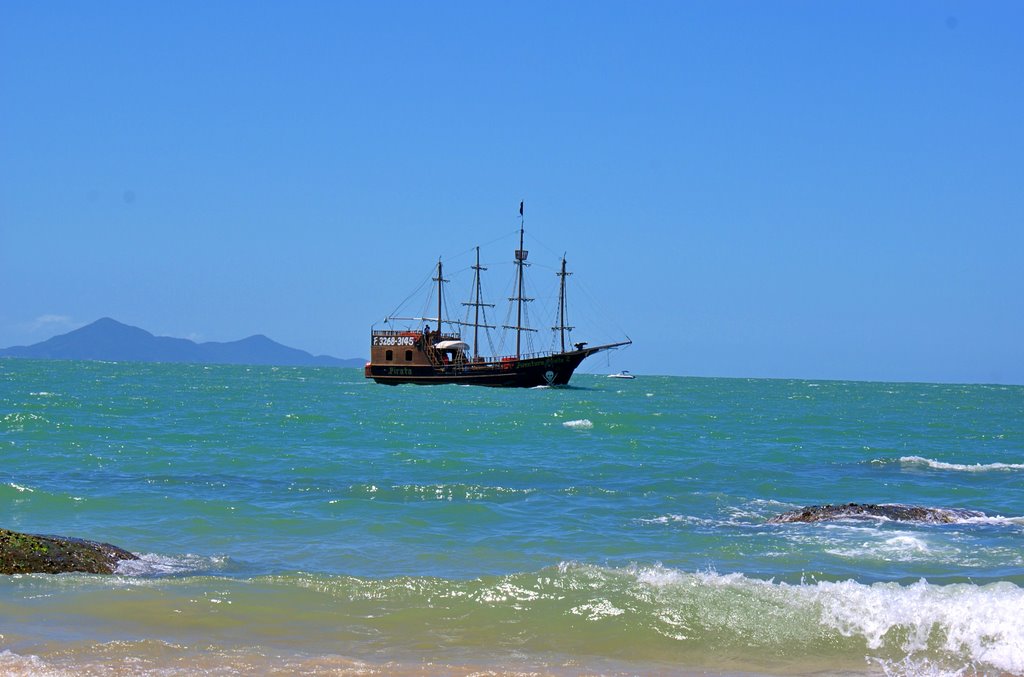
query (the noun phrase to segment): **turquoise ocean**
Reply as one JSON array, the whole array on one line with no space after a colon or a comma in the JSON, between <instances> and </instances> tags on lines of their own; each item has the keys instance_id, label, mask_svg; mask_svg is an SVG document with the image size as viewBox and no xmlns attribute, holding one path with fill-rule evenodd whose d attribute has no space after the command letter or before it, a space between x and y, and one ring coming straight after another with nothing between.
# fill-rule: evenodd
<instances>
[{"instance_id":1,"label":"turquoise ocean","mask_svg":"<svg viewBox=\"0 0 1024 677\"><path fill-rule=\"evenodd\" d=\"M629 381L578 373L570 388L515 390L452 386L381 386L365 380L360 370L9 360L0 360L0 528L109 541L141 556L111 576L59 575L0 576L0 674L612 674L977 675L1024 674L1024 386L642 377ZM808 505L849 502L892 503L983 511L986 515L945 525L868 519L800 524L768 523L778 513Z\"/></svg>"}]
</instances>

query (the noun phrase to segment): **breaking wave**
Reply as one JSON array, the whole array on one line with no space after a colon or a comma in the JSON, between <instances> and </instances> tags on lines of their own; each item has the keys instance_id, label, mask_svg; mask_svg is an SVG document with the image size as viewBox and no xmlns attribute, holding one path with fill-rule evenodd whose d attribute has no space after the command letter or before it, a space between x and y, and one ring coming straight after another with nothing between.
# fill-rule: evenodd
<instances>
[{"instance_id":1,"label":"breaking wave","mask_svg":"<svg viewBox=\"0 0 1024 677\"><path fill-rule=\"evenodd\" d=\"M921 580L913 584L877 583L869 585L853 581L803 583L796 585L749 578L741 574L685 573L660 567L626 570L638 583L655 591L654 599L662 601L651 620L667 624L657 628L664 634L672 624L689 629L676 635L680 641L699 633L710 637L738 632L755 644L787 637L791 631L808 638L818 636L827 641L854 640L883 662L939 666L941 671L991 667L1016 674L1024 670L1024 629L1017 619L1024 604L1024 590L1008 581L982 586L967 583L939 586Z\"/></svg>"},{"instance_id":2,"label":"breaking wave","mask_svg":"<svg viewBox=\"0 0 1024 677\"><path fill-rule=\"evenodd\" d=\"M139 559L135 560L120 560L114 574L132 577L148 577L182 575L189 575L213 572L224 569L228 562L228 558L223 556L215 556L211 557L191 554L169 556L150 553L138 555Z\"/></svg>"},{"instance_id":3,"label":"breaking wave","mask_svg":"<svg viewBox=\"0 0 1024 677\"><path fill-rule=\"evenodd\" d=\"M790 583L757 579L738 573L686 572L657 565L613 568L568 562L543 571L463 581L409 577L381 580L296 575L269 577L267 583L310 589L331 599L335 608L357 605L367 618L369 604L389 609L398 603L418 609L444 627L447 638L483 634L497 639L514 628L517 646L541 651L573 646L574 652L607 656L635 654L645 660L666 659L690 666L717 652L746 653L753 665L781 652L807 658L831 653L839 663L862 664L865 654L887 664L935 665L950 673L966 668L1024 672L1024 627L1019 622L1020 609L1024 607L1024 590L1012 583L935 585L923 580L911 584L885 583L866 584L851 580Z\"/></svg>"},{"instance_id":4,"label":"breaking wave","mask_svg":"<svg viewBox=\"0 0 1024 677\"><path fill-rule=\"evenodd\" d=\"M950 584L805 580L790 583L759 579L738 573L688 572L659 565L615 568L569 562L535 571L465 580L409 575L384 579L297 572L244 579L209 575L132 578L155 573L210 570L225 563L212 558L145 556L140 569L122 568L118 579L69 578L61 595L48 594L49 579L25 578L14 582L41 620L36 631L63 638L49 652L44 640L32 646L34 656L0 655L0 671L40 674L68 658L69 646L90 648L72 661L71 669L117 663L122 651L104 640L111 636L136 636L142 641L124 649L142 673L173 674L166 669L183 664L166 646L183 647L199 673L261 664L269 653L301 652L310 660L303 668L321 669L340 653L355 662L379 660L382 655L406 665L450 665L471 665L495 661L547 674L564 672L564 655L572 655L580 672L652 673L668 669L682 674L760 672L771 663L786 674L821 674L821 665L830 665L833 673L863 672L866 660L888 674L922 674L916 669L926 665L930 674L1024 673L1024 626L1020 622L1024 589L1011 582ZM97 610L83 625L83 603ZM609 670L607 661L624 662Z\"/></svg>"},{"instance_id":5,"label":"breaking wave","mask_svg":"<svg viewBox=\"0 0 1024 677\"><path fill-rule=\"evenodd\" d=\"M961 464L944 462L919 456L905 456L898 459L902 465L923 466L938 470L946 470L964 472L1014 471L1019 470L1024 470L1024 463L1003 463L999 462L984 464Z\"/></svg>"}]
</instances>

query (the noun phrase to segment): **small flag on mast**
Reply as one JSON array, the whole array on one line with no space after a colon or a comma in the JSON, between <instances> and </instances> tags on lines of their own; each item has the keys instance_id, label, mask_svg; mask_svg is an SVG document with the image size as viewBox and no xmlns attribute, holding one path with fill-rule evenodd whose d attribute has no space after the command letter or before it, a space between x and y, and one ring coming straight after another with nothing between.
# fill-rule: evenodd
<instances>
[{"instance_id":1,"label":"small flag on mast","mask_svg":"<svg viewBox=\"0 0 1024 677\"><path fill-rule=\"evenodd\" d=\"M522 200L520 204L519 211L519 212L522 217L524 213L524 203Z\"/></svg>"}]
</instances>

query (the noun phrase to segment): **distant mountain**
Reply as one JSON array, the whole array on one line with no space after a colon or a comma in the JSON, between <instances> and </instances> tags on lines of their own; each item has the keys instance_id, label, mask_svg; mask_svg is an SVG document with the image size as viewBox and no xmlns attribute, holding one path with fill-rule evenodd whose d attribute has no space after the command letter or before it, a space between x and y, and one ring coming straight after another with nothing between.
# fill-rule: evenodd
<instances>
[{"instance_id":1,"label":"distant mountain","mask_svg":"<svg viewBox=\"0 0 1024 677\"><path fill-rule=\"evenodd\" d=\"M17 346L0 350L0 357L48 359L158 362L179 363L202 363L303 366L362 367L366 361L361 359L343 359L327 356L315 356L307 352L282 345L262 335L255 335L238 341L197 343L186 339L156 336L142 329L124 324L110 318L103 318L86 326L30 346Z\"/></svg>"}]
</instances>

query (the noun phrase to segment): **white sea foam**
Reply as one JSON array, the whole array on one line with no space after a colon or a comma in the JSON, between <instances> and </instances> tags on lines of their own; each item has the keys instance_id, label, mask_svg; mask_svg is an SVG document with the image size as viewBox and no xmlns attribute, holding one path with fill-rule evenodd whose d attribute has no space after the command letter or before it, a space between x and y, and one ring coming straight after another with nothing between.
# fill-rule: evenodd
<instances>
[{"instance_id":1,"label":"white sea foam","mask_svg":"<svg viewBox=\"0 0 1024 677\"><path fill-rule=\"evenodd\" d=\"M34 489L14 483L15 482L11 482L6 485L22 493L27 492L31 493L35 491Z\"/></svg>"},{"instance_id":2,"label":"white sea foam","mask_svg":"<svg viewBox=\"0 0 1024 677\"><path fill-rule=\"evenodd\" d=\"M1024 590L1011 582L1000 582L981 586L967 583L936 586L924 580L908 585L893 583L866 584L853 581L788 584L749 578L741 574L687 573L659 566L625 569L640 583L659 589L736 591L756 607L762 603L769 607L783 605L800 615L810 613L823 626L845 637L863 639L866 649L884 655L897 674L904 674L891 656L894 649L903 652L906 665L925 665L934 649L978 666L989 666L1013 674L1024 673L1024 625L1020 621L1024 600ZM708 603L720 604L722 600L712 597Z\"/></svg>"},{"instance_id":3,"label":"white sea foam","mask_svg":"<svg viewBox=\"0 0 1024 677\"><path fill-rule=\"evenodd\" d=\"M32 425L49 423L49 420L37 414L29 413L16 412L5 414L0 420L0 422L11 426L7 429L11 432L23 432L26 424Z\"/></svg>"},{"instance_id":4,"label":"white sea foam","mask_svg":"<svg viewBox=\"0 0 1024 677\"><path fill-rule=\"evenodd\" d=\"M925 540L918 537L907 535L900 535L885 540L885 544L895 550L904 551L909 551L923 553L929 553L930 549Z\"/></svg>"},{"instance_id":5,"label":"white sea foam","mask_svg":"<svg viewBox=\"0 0 1024 677\"><path fill-rule=\"evenodd\" d=\"M586 617L589 621L594 621L623 614L624 610L614 606L608 599L603 599L593 602L579 605L570 609L570 613L577 615Z\"/></svg>"},{"instance_id":6,"label":"white sea foam","mask_svg":"<svg viewBox=\"0 0 1024 677\"><path fill-rule=\"evenodd\" d=\"M46 665L38 656L32 655L21 655L13 653L8 650L0 651L0 673L7 675L57 675L63 673L53 670L49 670Z\"/></svg>"},{"instance_id":7,"label":"white sea foam","mask_svg":"<svg viewBox=\"0 0 1024 677\"><path fill-rule=\"evenodd\" d=\"M961 521L966 524L973 524L997 526L1024 526L1024 516L1013 516L1009 517L999 516L985 516L983 517L970 517Z\"/></svg>"},{"instance_id":8,"label":"white sea foam","mask_svg":"<svg viewBox=\"0 0 1024 677\"><path fill-rule=\"evenodd\" d=\"M643 524L666 524L676 522L684 522L691 523L697 520L697 518L685 515L673 514L669 514L651 518L637 518L635 522Z\"/></svg>"},{"instance_id":9,"label":"white sea foam","mask_svg":"<svg viewBox=\"0 0 1024 677\"><path fill-rule=\"evenodd\" d=\"M168 556L150 553L140 555L138 560L121 560L115 570L116 574L127 576L162 576L178 574L188 574L221 569L226 565L228 558L223 556L210 557L191 554Z\"/></svg>"},{"instance_id":10,"label":"white sea foam","mask_svg":"<svg viewBox=\"0 0 1024 677\"><path fill-rule=\"evenodd\" d=\"M975 464L961 464L944 462L919 456L904 456L899 459L900 463L904 465L919 465L939 470L946 470L966 472L1008 471L1019 470L1024 470L1024 463L1003 463L999 462L984 464L979 463Z\"/></svg>"},{"instance_id":11,"label":"white sea foam","mask_svg":"<svg viewBox=\"0 0 1024 677\"><path fill-rule=\"evenodd\" d=\"M930 641L940 644L944 650L954 654L967 653L974 660L1013 673L1024 672L1024 626L1020 622L1021 610L1024 606L1024 590L1010 583L1003 582L980 587L968 584L933 586L922 580L909 586L887 583L868 586L851 581L836 583L819 583L807 590L810 599L821 606L821 621L847 637L863 636L869 649L879 649L892 639L891 631L898 628L904 632L901 649L910 654L926 651Z\"/></svg>"},{"instance_id":12,"label":"white sea foam","mask_svg":"<svg viewBox=\"0 0 1024 677\"><path fill-rule=\"evenodd\" d=\"M691 576L681 571L657 565L653 567L630 567L627 571L636 575L637 580L642 583L656 587L661 587L679 584Z\"/></svg>"},{"instance_id":13,"label":"white sea foam","mask_svg":"<svg viewBox=\"0 0 1024 677\"><path fill-rule=\"evenodd\" d=\"M966 677L972 673L963 668L951 669L938 664L934 661L927 658L921 658L908 656L898 660L886 659L877 659L868 662L876 662L887 677Z\"/></svg>"},{"instance_id":14,"label":"white sea foam","mask_svg":"<svg viewBox=\"0 0 1024 677\"><path fill-rule=\"evenodd\" d=\"M716 528L725 526L732 527L759 527L763 520L759 518L750 519L750 513L738 509L730 511L732 515L726 518L716 517L703 517L671 513L649 518L637 518L633 521L638 524L677 524L681 523L710 528Z\"/></svg>"},{"instance_id":15,"label":"white sea foam","mask_svg":"<svg viewBox=\"0 0 1024 677\"><path fill-rule=\"evenodd\" d=\"M670 513L653 517L637 518L633 521L639 524L658 524L685 523L702 526L716 527L721 526L744 527L761 527L767 518L776 515L781 511L793 506L773 499L753 499L738 505L725 507L725 511L729 516L715 517L706 517L676 513Z\"/></svg>"},{"instance_id":16,"label":"white sea foam","mask_svg":"<svg viewBox=\"0 0 1024 677\"><path fill-rule=\"evenodd\" d=\"M478 593L476 597L479 601L492 604L511 601L520 602L536 601L536 600L548 597L548 595L543 595L536 590L517 585L507 580L504 580L495 586L484 588Z\"/></svg>"},{"instance_id":17,"label":"white sea foam","mask_svg":"<svg viewBox=\"0 0 1024 677\"><path fill-rule=\"evenodd\" d=\"M593 429L593 423L588 419L580 419L578 420L574 420L563 422L563 426L574 429Z\"/></svg>"},{"instance_id":18,"label":"white sea foam","mask_svg":"<svg viewBox=\"0 0 1024 677\"><path fill-rule=\"evenodd\" d=\"M725 520L699 517L690 515L672 514L667 514L661 516L650 518L638 518L634 521L639 524L661 524L663 525L680 523L703 527L715 528L723 526L747 526L747 525L734 522L730 520Z\"/></svg>"},{"instance_id":19,"label":"white sea foam","mask_svg":"<svg viewBox=\"0 0 1024 677\"><path fill-rule=\"evenodd\" d=\"M859 560L865 560L900 561L904 562L925 560L934 561L956 560L960 553L958 549L949 547L941 548L930 545L928 541L922 537L909 535L900 535L875 541L869 541L843 547L828 548L824 551L837 556Z\"/></svg>"}]
</instances>

